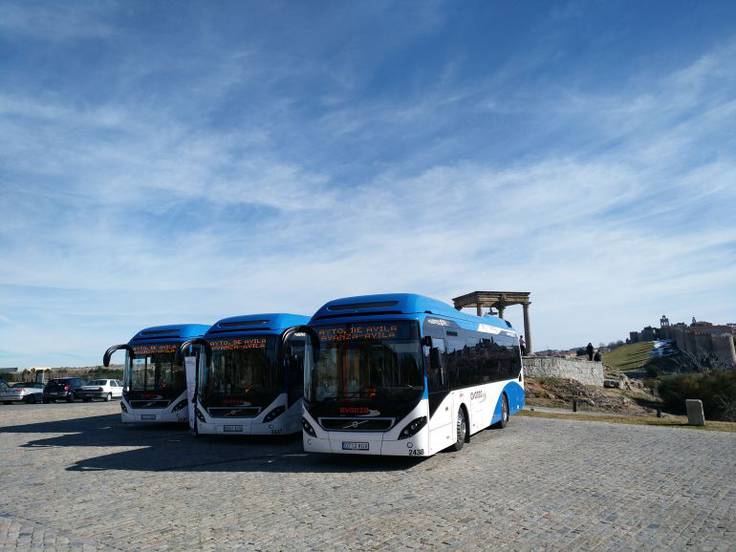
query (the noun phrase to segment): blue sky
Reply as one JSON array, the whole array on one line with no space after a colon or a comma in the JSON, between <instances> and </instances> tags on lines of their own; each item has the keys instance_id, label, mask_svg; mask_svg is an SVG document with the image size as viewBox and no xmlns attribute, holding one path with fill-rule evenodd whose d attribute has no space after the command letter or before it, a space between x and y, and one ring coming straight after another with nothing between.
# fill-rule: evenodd
<instances>
[{"instance_id":1,"label":"blue sky","mask_svg":"<svg viewBox=\"0 0 736 552\"><path fill-rule=\"evenodd\" d=\"M477 289L531 290L534 347L564 347L617 339L666 313L674 320L736 321L736 4L732 2L319 2L0 2L0 366L98 364L106 346L127 340L142 326L184 322L210 323L229 315L280 310L310 314L329 298L366 293L412 291L444 299ZM520 307L508 310L511 322L520 323Z\"/></svg>"}]
</instances>

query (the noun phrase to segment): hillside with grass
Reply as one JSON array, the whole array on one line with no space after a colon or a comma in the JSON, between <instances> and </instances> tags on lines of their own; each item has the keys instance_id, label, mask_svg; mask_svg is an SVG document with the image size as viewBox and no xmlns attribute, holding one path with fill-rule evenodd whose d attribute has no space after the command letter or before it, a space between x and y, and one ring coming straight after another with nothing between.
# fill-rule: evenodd
<instances>
[{"instance_id":1,"label":"hillside with grass","mask_svg":"<svg viewBox=\"0 0 736 552\"><path fill-rule=\"evenodd\" d=\"M623 372L643 369L652 359L651 353L655 342L649 341L620 346L609 352L603 354L602 359L603 364L611 371Z\"/></svg>"}]
</instances>

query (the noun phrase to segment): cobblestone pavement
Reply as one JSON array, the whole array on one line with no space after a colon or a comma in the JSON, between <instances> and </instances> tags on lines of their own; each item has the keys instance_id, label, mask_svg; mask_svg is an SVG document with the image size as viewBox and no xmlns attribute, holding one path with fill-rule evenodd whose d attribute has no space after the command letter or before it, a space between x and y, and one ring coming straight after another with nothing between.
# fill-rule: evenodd
<instances>
[{"instance_id":1,"label":"cobblestone pavement","mask_svg":"<svg viewBox=\"0 0 736 552\"><path fill-rule=\"evenodd\" d=\"M116 403L0 406L0 550L182 550L186 549L317 550L507 549L512 550L736 550L736 435L727 433L563 420L515 418L505 430L488 430L477 436L459 453L443 453L426 460L312 456L302 453L299 439L194 438L175 427L125 427L120 424Z\"/></svg>"}]
</instances>

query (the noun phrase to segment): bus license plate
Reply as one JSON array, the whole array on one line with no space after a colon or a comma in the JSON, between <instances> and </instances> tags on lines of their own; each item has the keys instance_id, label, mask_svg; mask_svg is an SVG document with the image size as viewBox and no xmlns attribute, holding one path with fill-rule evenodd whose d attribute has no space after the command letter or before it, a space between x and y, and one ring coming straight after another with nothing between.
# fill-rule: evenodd
<instances>
[{"instance_id":1,"label":"bus license plate","mask_svg":"<svg viewBox=\"0 0 736 552\"><path fill-rule=\"evenodd\" d=\"M224 425L223 427L223 431L226 432L242 432L243 430L243 426L241 425Z\"/></svg>"},{"instance_id":2,"label":"bus license plate","mask_svg":"<svg viewBox=\"0 0 736 552\"><path fill-rule=\"evenodd\" d=\"M156 415L144 414L140 416L140 417L142 421L147 421L156 420Z\"/></svg>"},{"instance_id":3,"label":"bus license plate","mask_svg":"<svg viewBox=\"0 0 736 552\"><path fill-rule=\"evenodd\" d=\"M369 442L348 442L342 441L342 450L369 450Z\"/></svg>"}]
</instances>

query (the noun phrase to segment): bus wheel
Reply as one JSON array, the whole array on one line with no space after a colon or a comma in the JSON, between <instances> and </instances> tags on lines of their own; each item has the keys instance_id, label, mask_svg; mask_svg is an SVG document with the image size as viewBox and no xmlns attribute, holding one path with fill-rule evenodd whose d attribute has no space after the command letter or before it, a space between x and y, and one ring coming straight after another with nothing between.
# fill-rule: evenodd
<instances>
[{"instance_id":1,"label":"bus wheel","mask_svg":"<svg viewBox=\"0 0 736 552\"><path fill-rule=\"evenodd\" d=\"M509 408L507 396L504 392L502 395L502 403L501 420L495 424L494 424L493 428L501 429L505 428L509 420Z\"/></svg>"},{"instance_id":2,"label":"bus wheel","mask_svg":"<svg viewBox=\"0 0 736 552\"><path fill-rule=\"evenodd\" d=\"M453 451L460 451L463 447L466 441L467 437L467 418L464 410L461 406L458 411L456 423L456 441L452 447Z\"/></svg>"}]
</instances>

